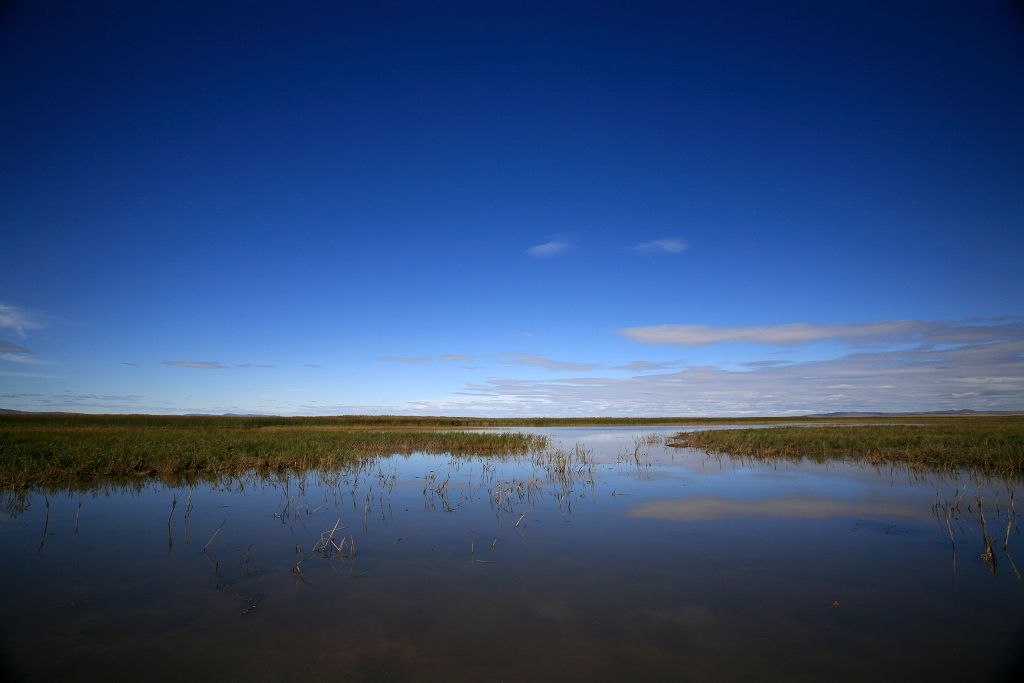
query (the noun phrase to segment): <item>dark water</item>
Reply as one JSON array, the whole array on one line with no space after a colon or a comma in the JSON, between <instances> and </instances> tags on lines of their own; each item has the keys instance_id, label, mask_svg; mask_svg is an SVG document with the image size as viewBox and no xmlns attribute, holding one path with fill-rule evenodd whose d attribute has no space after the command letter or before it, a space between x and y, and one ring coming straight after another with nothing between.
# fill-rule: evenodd
<instances>
[{"instance_id":1,"label":"dark water","mask_svg":"<svg viewBox=\"0 0 1024 683\"><path fill-rule=\"evenodd\" d=\"M191 489L159 486L6 499L8 511L0 515L0 654L7 679L288 680L1012 680L1020 670L1024 633L1024 588L1013 566L1024 567L1024 538L1016 527L1021 486L1006 481L909 473L866 466L802 463L755 464L642 442L640 438L678 430L592 429L532 430L553 435L563 452L504 459L417 455L375 459L345 472L279 480L249 478ZM982 514L995 561L983 560Z\"/></svg>"}]
</instances>

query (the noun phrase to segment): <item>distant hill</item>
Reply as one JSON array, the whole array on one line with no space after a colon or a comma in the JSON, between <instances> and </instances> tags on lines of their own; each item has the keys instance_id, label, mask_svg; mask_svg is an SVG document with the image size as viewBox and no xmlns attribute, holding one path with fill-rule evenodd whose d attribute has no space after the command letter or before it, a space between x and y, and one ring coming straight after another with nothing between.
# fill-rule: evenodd
<instances>
[{"instance_id":1,"label":"distant hill","mask_svg":"<svg viewBox=\"0 0 1024 683\"><path fill-rule=\"evenodd\" d=\"M216 416L231 417L275 417L275 415L266 413L219 413L221 414L213 413L187 413L183 416L190 417L212 417Z\"/></svg>"},{"instance_id":2,"label":"distant hill","mask_svg":"<svg viewBox=\"0 0 1024 683\"><path fill-rule=\"evenodd\" d=\"M0 413L23 413L24 411L15 410L11 409L6 409L0 408Z\"/></svg>"}]
</instances>

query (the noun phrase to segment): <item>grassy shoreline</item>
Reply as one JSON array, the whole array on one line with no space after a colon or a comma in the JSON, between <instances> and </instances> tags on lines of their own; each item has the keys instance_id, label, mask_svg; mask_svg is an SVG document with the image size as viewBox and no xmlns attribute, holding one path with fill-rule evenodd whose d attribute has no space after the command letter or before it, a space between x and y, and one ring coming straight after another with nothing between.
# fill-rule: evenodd
<instances>
[{"instance_id":1,"label":"grassy shoreline","mask_svg":"<svg viewBox=\"0 0 1024 683\"><path fill-rule=\"evenodd\" d=\"M709 452L764 459L795 459L806 458L817 461L836 459L862 460L873 463L896 463L914 468L950 471L964 469L993 475L1024 476L1024 419L1020 416L953 417L914 424L865 425L783 426L766 429L735 429L683 432L667 442L670 446L700 448Z\"/></svg>"},{"instance_id":2,"label":"grassy shoreline","mask_svg":"<svg viewBox=\"0 0 1024 683\"><path fill-rule=\"evenodd\" d=\"M1024 474L1024 416L905 416L826 418L494 418L369 416L297 417L105 415L0 413L0 489L24 489L36 486L82 486L101 481L196 478L213 479L246 471L275 472L338 468L354 458L416 452L494 455L523 453L547 445L543 437L519 433L486 433L478 430L520 427L814 424L815 428L778 426L771 429L730 429L682 434L688 445L714 451L759 457L863 458L873 462L894 461L922 467L973 468L1000 474Z\"/></svg>"},{"instance_id":3,"label":"grassy shoreline","mask_svg":"<svg viewBox=\"0 0 1024 683\"><path fill-rule=\"evenodd\" d=\"M338 468L358 458L421 451L433 453L504 455L527 452L547 445L545 438L528 434L428 429L380 429L352 426L332 429L299 425L288 428L255 426L238 419L183 418L178 420L114 419L91 416L13 417L0 416L0 489L24 489L36 486L54 487L79 486L108 481L142 481L150 479L211 479L247 472L293 472Z\"/></svg>"}]
</instances>

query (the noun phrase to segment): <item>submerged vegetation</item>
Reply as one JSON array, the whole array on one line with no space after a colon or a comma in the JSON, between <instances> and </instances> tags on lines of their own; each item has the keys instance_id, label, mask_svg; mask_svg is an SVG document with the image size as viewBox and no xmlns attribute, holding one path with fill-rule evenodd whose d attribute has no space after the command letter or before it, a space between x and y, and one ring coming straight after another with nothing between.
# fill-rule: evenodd
<instances>
[{"instance_id":1,"label":"submerged vegetation","mask_svg":"<svg viewBox=\"0 0 1024 683\"><path fill-rule=\"evenodd\" d=\"M210 418L204 417L158 418L147 416L18 415L0 417L0 489L22 489L34 486L78 486L100 481L158 479L213 479L250 470L302 472L311 469L332 469L360 457L419 451L456 454L521 454L546 445L545 438L526 434L408 429L378 429L348 425L344 428L319 427L306 423L266 428L245 418Z\"/></svg>"},{"instance_id":2,"label":"submerged vegetation","mask_svg":"<svg viewBox=\"0 0 1024 683\"><path fill-rule=\"evenodd\" d=\"M709 452L765 459L780 458L806 458L818 461L840 458L861 459L873 463L896 463L919 469L948 470L973 470L989 474L1018 476L1024 474L1024 416L957 416L914 420L920 424L791 426L784 426L765 429L731 429L685 432L679 434L667 445L705 449Z\"/></svg>"}]
</instances>

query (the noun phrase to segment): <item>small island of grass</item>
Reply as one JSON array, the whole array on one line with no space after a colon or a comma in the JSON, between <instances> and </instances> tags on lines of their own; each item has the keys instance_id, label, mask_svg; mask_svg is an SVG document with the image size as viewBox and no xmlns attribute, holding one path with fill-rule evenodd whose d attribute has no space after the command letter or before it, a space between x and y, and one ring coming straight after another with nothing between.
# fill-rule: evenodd
<instances>
[{"instance_id":1,"label":"small island of grass","mask_svg":"<svg viewBox=\"0 0 1024 683\"><path fill-rule=\"evenodd\" d=\"M785 458L806 458L817 461L832 459L862 459L869 462L899 464L918 469L947 470L973 470L988 474L1020 476L1024 473L1024 415L992 416L902 417L890 424L831 424L793 425L754 429L748 428L682 432L668 442L670 446L698 448L709 452L762 459Z\"/></svg>"}]
</instances>

